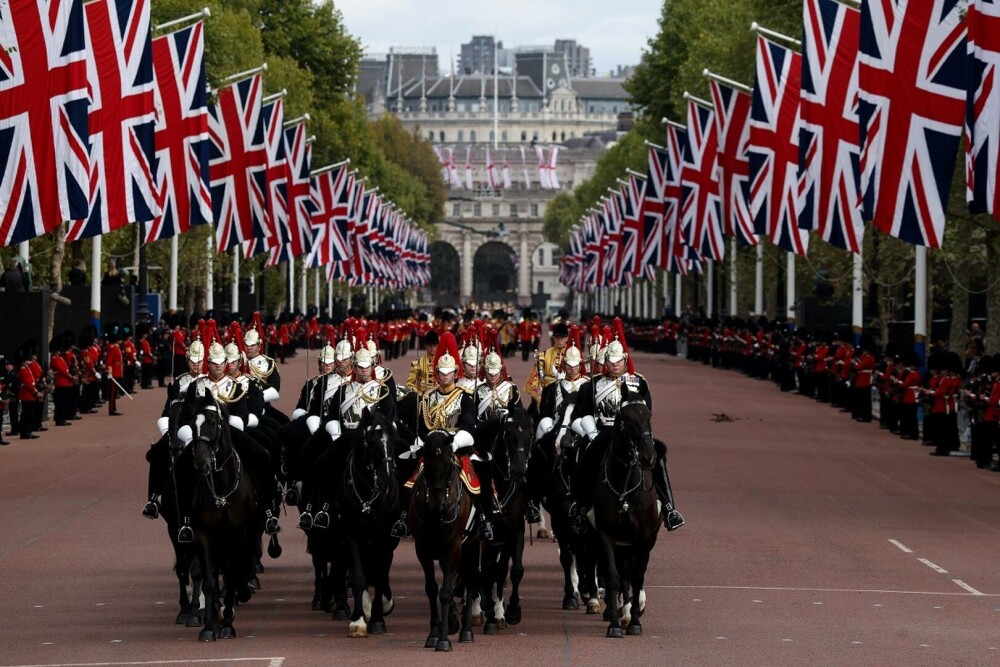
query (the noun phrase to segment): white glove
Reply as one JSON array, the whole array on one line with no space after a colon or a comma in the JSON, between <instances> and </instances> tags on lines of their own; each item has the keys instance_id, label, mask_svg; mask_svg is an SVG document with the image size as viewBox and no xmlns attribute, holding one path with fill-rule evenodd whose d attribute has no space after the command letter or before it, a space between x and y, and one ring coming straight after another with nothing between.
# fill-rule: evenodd
<instances>
[{"instance_id":1,"label":"white glove","mask_svg":"<svg viewBox=\"0 0 1000 667\"><path fill-rule=\"evenodd\" d=\"M312 416L307 417L306 422L308 428L310 432L310 434L314 434L321 424L321 417L314 415L310 415Z\"/></svg>"},{"instance_id":2,"label":"white glove","mask_svg":"<svg viewBox=\"0 0 1000 667\"><path fill-rule=\"evenodd\" d=\"M162 417L157 420L156 425L161 435L165 435L169 427L169 417Z\"/></svg>"},{"instance_id":3,"label":"white glove","mask_svg":"<svg viewBox=\"0 0 1000 667\"><path fill-rule=\"evenodd\" d=\"M582 426L582 418L578 418L573 420L570 426L571 430L575 433L580 436L586 435L586 433Z\"/></svg>"},{"instance_id":4,"label":"white glove","mask_svg":"<svg viewBox=\"0 0 1000 667\"><path fill-rule=\"evenodd\" d=\"M341 435L341 426L339 420L331 420L325 424L325 429L330 436L332 441L336 441Z\"/></svg>"},{"instance_id":5,"label":"white glove","mask_svg":"<svg viewBox=\"0 0 1000 667\"><path fill-rule=\"evenodd\" d=\"M472 435L468 431L460 430L454 435L452 445L453 451L457 451L466 447L470 447L475 443Z\"/></svg>"},{"instance_id":6,"label":"white glove","mask_svg":"<svg viewBox=\"0 0 1000 667\"><path fill-rule=\"evenodd\" d=\"M586 436L592 441L597 437L598 431L595 418L591 415L587 415L580 418L580 424Z\"/></svg>"},{"instance_id":7,"label":"white glove","mask_svg":"<svg viewBox=\"0 0 1000 667\"><path fill-rule=\"evenodd\" d=\"M400 454L398 457L401 460L408 460L414 458L417 452L422 448L424 444L421 438L418 436L416 439L414 444L410 446L409 450Z\"/></svg>"},{"instance_id":8,"label":"white glove","mask_svg":"<svg viewBox=\"0 0 1000 667\"><path fill-rule=\"evenodd\" d=\"M254 428L258 426L259 421L257 416L252 413L248 415L247 423L250 428Z\"/></svg>"},{"instance_id":9,"label":"white glove","mask_svg":"<svg viewBox=\"0 0 1000 667\"><path fill-rule=\"evenodd\" d=\"M95 377L97 380L101 380L102 379L102 375L99 373L95 372Z\"/></svg>"},{"instance_id":10,"label":"white glove","mask_svg":"<svg viewBox=\"0 0 1000 667\"><path fill-rule=\"evenodd\" d=\"M269 403L275 401L279 398L279 392L272 387L267 387L263 392L263 396L265 401Z\"/></svg>"},{"instance_id":11,"label":"white glove","mask_svg":"<svg viewBox=\"0 0 1000 667\"><path fill-rule=\"evenodd\" d=\"M553 419L549 417L545 417L539 421L536 431L536 441L542 437L550 431L553 427L554 423Z\"/></svg>"},{"instance_id":12,"label":"white glove","mask_svg":"<svg viewBox=\"0 0 1000 667\"><path fill-rule=\"evenodd\" d=\"M228 422L230 426L239 430L243 432L244 426L243 420L239 417L235 415L229 415Z\"/></svg>"},{"instance_id":13,"label":"white glove","mask_svg":"<svg viewBox=\"0 0 1000 667\"><path fill-rule=\"evenodd\" d=\"M177 439L181 441L185 446L189 444L194 438L193 431L190 425L184 425L179 428L176 433Z\"/></svg>"},{"instance_id":14,"label":"white glove","mask_svg":"<svg viewBox=\"0 0 1000 667\"><path fill-rule=\"evenodd\" d=\"M296 408L293 412L290 419L294 420L306 415L307 411L300 408Z\"/></svg>"}]
</instances>

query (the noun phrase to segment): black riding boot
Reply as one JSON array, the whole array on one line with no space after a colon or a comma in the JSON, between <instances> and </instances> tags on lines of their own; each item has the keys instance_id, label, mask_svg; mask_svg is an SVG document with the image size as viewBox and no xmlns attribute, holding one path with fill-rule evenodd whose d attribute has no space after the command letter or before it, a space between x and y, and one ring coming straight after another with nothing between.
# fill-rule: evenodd
<instances>
[{"instance_id":1,"label":"black riding boot","mask_svg":"<svg viewBox=\"0 0 1000 667\"><path fill-rule=\"evenodd\" d=\"M657 457L657 462L652 471L653 483L662 504L662 516L664 524L669 532L684 526L684 519L674 507L672 493L664 457Z\"/></svg>"},{"instance_id":2,"label":"black riding boot","mask_svg":"<svg viewBox=\"0 0 1000 667\"><path fill-rule=\"evenodd\" d=\"M494 539L493 529L491 521L495 510L493 491L491 464L487 461L472 459L473 467L480 482L480 492L477 498L477 504L482 516L480 530L482 538L488 542Z\"/></svg>"}]
</instances>

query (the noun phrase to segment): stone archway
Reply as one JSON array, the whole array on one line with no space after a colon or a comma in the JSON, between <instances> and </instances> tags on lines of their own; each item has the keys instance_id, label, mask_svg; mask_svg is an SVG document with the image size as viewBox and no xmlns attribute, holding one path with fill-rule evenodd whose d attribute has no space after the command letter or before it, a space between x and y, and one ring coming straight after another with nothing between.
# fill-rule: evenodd
<instances>
[{"instance_id":1,"label":"stone archway","mask_svg":"<svg viewBox=\"0 0 1000 667\"><path fill-rule=\"evenodd\" d=\"M491 302L518 303L518 258L515 250L505 243L497 241L490 241L483 244L476 250L473 261L473 298L478 303Z\"/></svg>"},{"instance_id":2,"label":"stone archway","mask_svg":"<svg viewBox=\"0 0 1000 667\"><path fill-rule=\"evenodd\" d=\"M429 287L434 303L439 306L458 306L460 302L460 259L458 250L452 244L442 241L435 241L430 245L431 265L431 277Z\"/></svg>"}]
</instances>

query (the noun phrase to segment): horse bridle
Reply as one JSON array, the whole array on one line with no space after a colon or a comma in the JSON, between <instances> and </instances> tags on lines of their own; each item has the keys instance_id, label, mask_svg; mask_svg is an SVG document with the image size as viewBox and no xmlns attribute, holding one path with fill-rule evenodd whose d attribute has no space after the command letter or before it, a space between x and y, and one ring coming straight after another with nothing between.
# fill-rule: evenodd
<instances>
[{"instance_id":1,"label":"horse bridle","mask_svg":"<svg viewBox=\"0 0 1000 667\"><path fill-rule=\"evenodd\" d=\"M368 514L375 502L383 492L387 490L382 484L378 475L373 473L372 494L367 500L361 497L355 478L355 471L357 467L357 457L352 455L351 464L347 466L348 486L353 492L354 498L360 506L363 514ZM368 467L374 472L376 465L388 464L392 462L392 455L388 455L378 462L369 462ZM370 432L380 432L383 445L385 445L388 434L381 426L377 426ZM362 437L362 446L367 449L366 437L369 433L365 433ZM387 473L392 472L387 466Z\"/></svg>"},{"instance_id":2,"label":"horse bridle","mask_svg":"<svg viewBox=\"0 0 1000 667\"><path fill-rule=\"evenodd\" d=\"M456 472L458 465L454 460L454 455L453 460L449 462L449 474L443 487L435 487L429 484L425 474L423 481L425 489L425 500L429 503L431 492L444 492L445 507L450 503L450 490L455 484ZM454 507L454 514L450 519L440 518L441 523L446 524L454 523L457 519L459 514L463 484L459 480ZM449 435L446 431L432 431L429 435L436 433L441 433Z\"/></svg>"},{"instance_id":3,"label":"horse bridle","mask_svg":"<svg viewBox=\"0 0 1000 667\"><path fill-rule=\"evenodd\" d=\"M201 433L201 425L198 425L198 433L193 441L205 442L210 448L210 465L204 476L207 485L212 495L216 506L223 509L228 503L228 498L232 496L239 487L242 479L242 462L234 446L230 448L230 455L220 465L217 461L216 454L220 445L222 434L222 413L213 395L213 405L206 406L203 410L217 413L217 418L215 432L211 439ZM232 487L224 494L220 495L215 488L214 473L221 472L223 468L231 460L235 460L235 473Z\"/></svg>"},{"instance_id":4,"label":"horse bridle","mask_svg":"<svg viewBox=\"0 0 1000 667\"><path fill-rule=\"evenodd\" d=\"M643 479L642 472L653 468L644 466L640 461L638 443L647 437L652 438L651 431L643 431L637 440L626 429L621 429L625 436L629 445L629 456L628 460L621 458L615 454L613 442L609 446L603 462L603 483L616 498L621 507L623 512L627 512L629 508L628 498L642 487ZM609 475L609 463L612 459L626 466L627 472L625 480L626 486L633 472L638 472L637 482L620 491L614 487ZM620 412L622 408L632 405L641 405L649 409L644 400L632 400L624 401L619 407L619 422L621 419Z\"/></svg>"}]
</instances>

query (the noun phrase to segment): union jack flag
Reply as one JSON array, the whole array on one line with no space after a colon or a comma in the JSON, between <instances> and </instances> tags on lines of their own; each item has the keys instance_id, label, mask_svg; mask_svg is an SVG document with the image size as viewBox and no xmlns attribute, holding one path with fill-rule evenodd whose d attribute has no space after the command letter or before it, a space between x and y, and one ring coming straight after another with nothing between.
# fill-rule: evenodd
<instances>
[{"instance_id":1,"label":"union jack flag","mask_svg":"<svg viewBox=\"0 0 1000 667\"><path fill-rule=\"evenodd\" d=\"M805 255L808 247L808 233L799 229L797 222L798 190L798 124L801 83L801 55L762 37L758 37L755 80L751 118L749 155L750 163L750 208L754 217L756 233L767 235L775 245L800 255Z\"/></svg>"},{"instance_id":2,"label":"union jack flag","mask_svg":"<svg viewBox=\"0 0 1000 667\"><path fill-rule=\"evenodd\" d=\"M688 139L687 130L668 125L667 129L666 166L664 173L663 202L664 201L662 267L670 272L683 274L687 272L686 263L687 245L681 222L680 210L681 206L681 185L680 176Z\"/></svg>"},{"instance_id":3,"label":"union jack flag","mask_svg":"<svg viewBox=\"0 0 1000 667\"><path fill-rule=\"evenodd\" d=\"M639 262L644 251L641 246L644 229L644 221L640 218L641 210L641 204L646 184L644 179L629 172L628 181L622 186L621 201L623 212L622 239L617 264L617 283L631 285L631 277L645 274Z\"/></svg>"},{"instance_id":4,"label":"union jack flag","mask_svg":"<svg viewBox=\"0 0 1000 667\"><path fill-rule=\"evenodd\" d=\"M664 190L667 165L667 152L653 145L647 145L647 171L639 215L642 222L641 257L638 267L650 281L655 278L655 269L666 265L662 256L663 248L665 202L664 201Z\"/></svg>"},{"instance_id":5,"label":"union jack flag","mask_svg":"<svg viewBox=\"0 0 1000 667\"><path fill-rule=\"evenodd\" d=\"M860 11L832 0L805 0L804 5L804 26L802 84L800 108L799 153L800 205L798 222L801 229L816 230L823 239L835 246L856 253L860 252L864 228L859 202L859 185L858 62L860 31Z\"/></svg>"},{"instance_id":6,"label":"union jack flag","mask_svg":"<svg viewBox=\"0 0 1000 667\"><path fill-rule=\"evenodd\" d=\"M551 189L549 178L548 163L544 156L543 147L536 145L535 150L538 169L539 184L542 189Z\"/></svg>"},{"instance_id":7,"label":"union jack flag","mask_svg":"<svg viewBox=\"0 0 1000 667\"><path fill-rule=\"evenodd\" d=\"M344 218L346 227L348 183L351 178L347 165L325 171L312 177L312 187L311 194L313 211L311 221L314 231L314 243L306 262L307 267L314 268L350 259L350 251L348 242L337 223L339 218Z\"/></svg>"},{"instance_id":8,"label":"union jack flag","mask_svg":"<svg viewBox=\"0 0 1000 667\"><path fill-rule=\"evenodd\" d=\"M724 258L725 246L723 238L720 216L719 183L717 179L718 155L718 137L712 108L706 107L693 101L688 101L687 130L688 141L680 176L682 191L681 216L682 226L686 230L688 242L704 256L720 261Z\"/></svg>"},{"instance_id":9,"label":"union jack flag","mask_svg":"<svg viewBox=\"0 0 1000 667\"><path fill-rule=\"evenodd\" d=\"M726 236L735 236L745 244L755 245L760 241L754 232L753 220L749 208L749 166L748 151L751 96L712 78L710 85L713 103L715 124L718 137L718 176L722 226Z\"/></svg>"},{"instance_id":10,"label":"union jack flag","mask_svg":"<svg viewBox=\"0 0 1000 667\"><path fill-rule=\"evenodd\" d=\"M222 253L239 244L254 238L267 237L266 212L268 203L267 174L268 159L266 137L262 114L262 76L256 74L219 91L217 104L210 107L210 179L218 251Z\"/></svg>"},{"instance_id":11,"label":"union jack flag","mask_svg":"<svg viewBox=\"0 0 1000 667\"><path fill-rule=\"evenodd\" d=\"M353 239L352 269L349 277L351 285L362 285L371 284L376 271L374 264L371 243L372 230L377 223L378 218L381 213L382 201L374 190L362 192L358 214L355 220Z\"/></svg>"},{"instance_id":12,"label":"union jack flag","mask_svg":"<svg viewBox=\"0 0 1000 667\"><path fill-rule=\"evenodd\" d=\"M153 220L159 213L153 171L155 111L149 0L97 0L84 6L90 48L87 59L91 91L89 121L91 169L89 198L91 210L87 218L70 221L65 241L75 241L107 233L131 223Z\"/></svg>"},{"instance_id":13,"label":"union jack flag","mask_svg":"<svg viewBox=\"0 0 1000 667\"><path fill-rule=\"evenodd\" d=\"M550 148L547 162L548 178L547 178L550 189L560 189L561 187L557 173L557 164L559 148L557 145Z\"/></svg>"},{"instance_id":14,"label":"union jack flag","mask_svg":"<svg viewBox=\"0 0 1000 667\"><path fill-rule=\"evenodd\" d=\"M306 122L298 122L285 130L285 143L288 157L285 161L285 177L280 191L288 210L284 220L279 220L277 226L279 241L277 247L271 249L267 265L273 266L296 257L311 249L312 242L311 218L313 207L310 178L311 160L311 144L307 136Z\"/></svg>"},{"instance_id":15,"label":"union jack flag","mask_svg":"<svg viewBox=\"0 0 1000 667\"><path fill-rule=\"evenodd\" d=\"M966 109L966 153L967 199L973 212L987 212L1000 217L1000 189L997 184L1000 155L1000 66L1000 3L995 0L971 0L966 18L970 74Z\"/></svg>"},{"instance_id":16,"label":"union jack flag","mask_svg":"<svg viewBox=\"0 0 1000 667\"><path fill-rule=\"evenodd\" d=\"M268 194L265 213L266 238L253 238L243 244L245 256L249 258L277 248L281 241L279 228L287 228L288 204L286 200L287 152L283 128L284 122L283 102L280 97L263 105L261 115L265 130L265 138L267 149L267 167L266 174Z\"/></svg>"},{"instance_id":17,"label":"union jack flag","mask_svg":"<svg viewBox=\"0 0 1000 667\"><path fill-rule=\"evenodd\" d=\"M21 242L51 231L65 220L89 217L88 91L83 0L8 0L0 5L0 149L0 246Z\"/></svg>"},{"instance_id":18,"label":"union jack flag","mask_svg":"<svg viewBox=\"0 0 1000 667\"><path fill-rule=\"evenodd\" d=\"M145 239L147 243L181 234L193 226L211 222L213 213L208 180L209 165L208 118L204 56L204 38L203 23L199 22L189 27L152 40L157 118L155 140L156 161L155 165L157 200L161 214L145 226Z\"/></svg>"},{"instance_id":19,"label":"union jack flag","mask_svg":"<svg viewBox=\"0 0 1000 667\"><path fill-rule=\"evenodd\" d=\"M943 236L946 204L964 118L966 94L966 29L961 15L966 3L962 0L924 0L920 2L887 0L861 3L861 49L859 75L861 144L860 167L864 219L872 221L882 231L913 244L939 247Z\"/></svg>"}]
</instances>

